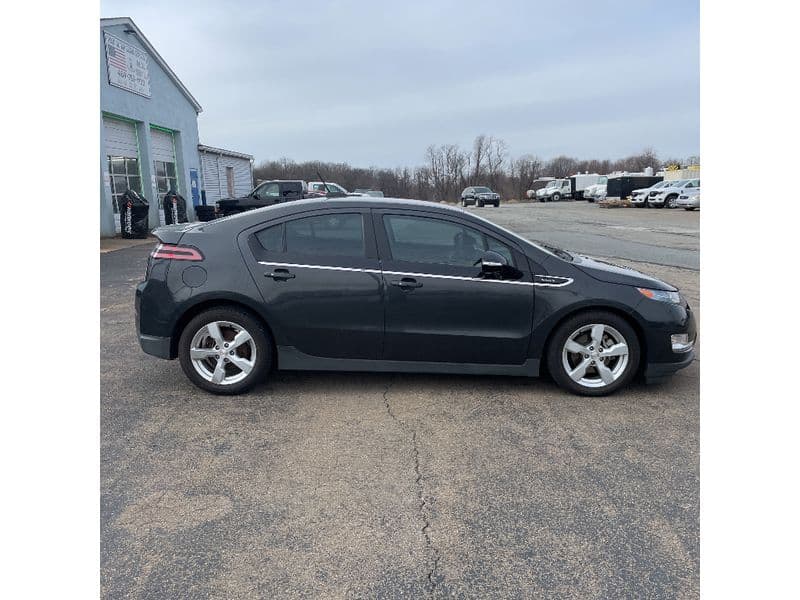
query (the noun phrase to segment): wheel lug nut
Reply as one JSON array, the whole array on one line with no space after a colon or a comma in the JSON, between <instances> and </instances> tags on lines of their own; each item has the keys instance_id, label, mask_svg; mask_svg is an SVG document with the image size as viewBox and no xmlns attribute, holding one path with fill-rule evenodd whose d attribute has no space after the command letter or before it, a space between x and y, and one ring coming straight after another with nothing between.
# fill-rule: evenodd
<instances>
[{"instance_id":1,"label":"wheel lug nut","mask_svg":"<svg viewBox=\"0 0 800 600\"><path fill-rule=\"evenodd\" d=\"M585 353L584 358L588 359L590 357L588 356L590 355L586 354Z\"/></svg>"},{"instance_id":2,"label":"wheel lug nut","mask_svg":"<svg viewBox=\"0 0 800 600\"><path fill-rule=\"evenodd\" d=\"M234 351L232 350L228 353L231 355L235 354L234 353Z\"/></svg>"},{"instance_id":3,"label":"wheel lug nut","mask_svg":"<svg viewBox=\"0 0 800 600\"><path fill-rule=\"evenodd\" d=\"M225 343L224 346L226 348L230 345L227 343Z\"/></svg>"}]
</instances>

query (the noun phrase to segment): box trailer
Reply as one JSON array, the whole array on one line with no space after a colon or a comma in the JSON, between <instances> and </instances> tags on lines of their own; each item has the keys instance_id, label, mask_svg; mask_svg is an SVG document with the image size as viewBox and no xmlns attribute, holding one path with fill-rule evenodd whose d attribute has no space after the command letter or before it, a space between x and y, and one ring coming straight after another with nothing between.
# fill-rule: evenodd
<instances>
[{"instance_id":1,"label":"box trailer","mask_svg":"<svg viewBox=\"0 0 800 600\"><path fill-rule=\"evenodd\" d=\"M613 174L608 176L606 192L606 198L615 198L624 199L628 198L634 189L647 188L663 180L663 177L654 175L648 175L640 173L623 173L621 174Z\"/></svg>"},{"instance_id":2,"label":"box trailer","mask_svg":"<svg viewBox=\"0 0 800 600\"><path fill-rule=\"evenodd\" d=\"M579 174L581 173L569 177L571 188L571 197L575 200L584 200L584 191L586 188L599 182L602 176L595 173L591 174L587 173Z\"/></svg>"}]
</instances>

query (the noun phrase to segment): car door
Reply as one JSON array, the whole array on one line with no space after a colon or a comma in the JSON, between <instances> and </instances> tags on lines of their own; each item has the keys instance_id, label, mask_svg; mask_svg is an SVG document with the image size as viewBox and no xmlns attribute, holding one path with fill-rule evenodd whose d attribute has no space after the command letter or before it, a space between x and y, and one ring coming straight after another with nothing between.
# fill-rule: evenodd
<instances>
[{"instance_id":1,"label":"car door","mask_svg":"<svg viewBox=\"0 0 800 600\"><path fill-rule=\"evenodd\" d=\"M373 229L368 210L327 210L303 213L267 223L244 232L241 243L249 248L252 258L248 263L263 298L263 311L274 332L277 344L310 356L331 358L380 359L384 324L382 283L375 245Z\"/></svg>"},{"instance_id":2,"label":"car door","mask_svg":"<svg viewBox=\"0 0 800 600\"><path fill-rule=\"evenodd\" d=\"M435 213L386 209L373 211L376 232L385 288L385 332L383 357L387 360L495 364L522 364L526 359L531 331L534 299L532 279L525 258L513 242L469 221ZM520 270L515 279L495 280L483 278L480 267L475 265L485 250L495 250Z\"/></svg>"}]
</instances>

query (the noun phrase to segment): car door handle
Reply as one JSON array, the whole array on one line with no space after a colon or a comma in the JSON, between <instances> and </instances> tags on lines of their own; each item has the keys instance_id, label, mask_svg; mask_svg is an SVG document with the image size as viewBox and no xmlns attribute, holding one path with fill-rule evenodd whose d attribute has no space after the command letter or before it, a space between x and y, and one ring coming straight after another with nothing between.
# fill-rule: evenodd
<instances>
[{"instance_id":1,"label":"car door handle","mask_svg":"<svg viewBox=\"0 0 800 600\"><path fill-rule=\"evenodd\" d=\"M394 286L399 287L402 289L413 289L422 287L424 285L413 278L408 277L404 277L403 279L391 281L390 284Z\"/></svg>"},{"instance_id":2,"label":"car door handle","mask_svg":"<svg viewBox=\"0 0 800 600\"><path fill-rule=\"evenodd\" d=\"M286 269L276 269L270 273L265 273L265 276L271 278L276 281L284 281L295 278L297 276Z\"/></svg>"}]
</instances>

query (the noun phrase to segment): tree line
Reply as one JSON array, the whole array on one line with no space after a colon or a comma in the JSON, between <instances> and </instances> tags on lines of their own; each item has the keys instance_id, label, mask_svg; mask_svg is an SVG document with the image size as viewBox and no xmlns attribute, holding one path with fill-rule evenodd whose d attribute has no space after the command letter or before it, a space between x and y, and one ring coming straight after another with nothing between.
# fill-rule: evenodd
<instances>
[{"instance_id":1,"label":"tree line","mask_svg":"<svg viewBox=\"0 0 800 600\"><path fill-rule=\"evenodd\" d=\"M471 149L463 149L456 144L430 145L425 151L425 163L415 167L384 168L372 167L354 167L346 163L335 163L316 161L296 162L287 158L263 161L253 170L256 182L272 179L302 179L307 181L318 180L320 174L326 181L338 183L347 189L367 188L384 191L385 196L437 201L456 201L465 187L476 185L486 185L507 199L523 198L535 179L546 176L562 178L581 172L605 174L617 171L640 172L650 166L656 171L664 168L699 163L698 157L660 159L652 148L646 148L637 154L615 160L605 159L579 159L563 155L545 160L529 153L513 159L509 154L507 144L501 139L484 134L476 136Z\"/></svg>"}]
</instances>

